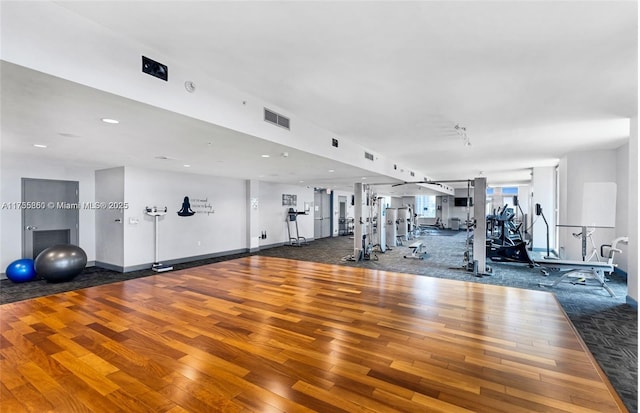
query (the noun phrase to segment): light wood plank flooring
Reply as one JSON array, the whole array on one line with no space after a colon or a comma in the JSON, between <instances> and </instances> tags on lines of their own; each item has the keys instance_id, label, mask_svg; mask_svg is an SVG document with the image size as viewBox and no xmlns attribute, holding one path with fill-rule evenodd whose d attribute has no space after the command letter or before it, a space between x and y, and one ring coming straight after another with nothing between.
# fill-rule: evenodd
<instances>
[{"instance_id":1,"label":"light wood plank flooring","mask_svg":"<svg viewBox=\"0 0 640 413\"><path fill-rule=\"evenodd\" d=\"M267 257L255 256L0 306L0 409L4 412L312 412L533 412L617 412L626 411L551 293Z\"/></svg>"}]
</instances>

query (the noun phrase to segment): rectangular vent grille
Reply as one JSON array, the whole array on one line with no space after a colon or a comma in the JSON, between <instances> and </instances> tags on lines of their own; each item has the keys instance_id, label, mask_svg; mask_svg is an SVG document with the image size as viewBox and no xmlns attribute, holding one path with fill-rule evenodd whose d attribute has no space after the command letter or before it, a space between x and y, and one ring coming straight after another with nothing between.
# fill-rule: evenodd
<instances>
[{"instance_id":1,"label":"rectangular vent grille","mask_svg":"<svg viewBox=\"0 0 640 413\"><path fill-rule=\"evenodd\" d=\"M339 145L339 143L337 139L333 138L332 139L332 146L337 148Z\"/></svg>"},{"instance_id":2,"label":"rectangular vent grille","mask_svg":"<svg viewBox=\"0 0 640 413\"><path fill-rule=\"evenodd\" d=\"M364 154L365 159L367 159L371 161L375 160L374 159L374 158L373 154L366 152Z\"/></svg>"},{"instance_id":3,"label":"rectangular vent grille","mask_svg":"<svg viewBox=\"0 0 640 413\"><path fill-rule=\"evenodd\" d=\"M156 77L165 81L168 81L168 68L166 65L162 64L144 56L142 56L142 69L143 73L146 73L152 76Z\"/></svg>"},{"instance_id":4,"label":"rectangular vent grille","mask_svg":"<svg viewBox=\"0 0 640 413\"><path fill-rule=\"evenodd\" d=\"M265 108L264 111L264 119L265 121L284 128L290 131L290 119L270 110Z\"/></svg>"},{"instance_id":5,"label":"rectangular vent grille","mask_svg":"<svg viewBox=\"0 0 640 413\"><path fill-rule=\"evenodd\" d=\"M415 173L412 171L411 170L410 175L411 177L415 177Z\"/></svg>"},{"instance_id":6,"label":"rectangular vent grille","mask_svg":"<svg viewBox=\"0 0 640 413\"><path fill-rule=\"evenodd\" d=\"M393 167L394 170L397 170L397 164L394 164Z\"/></svg>"}]
</instances>

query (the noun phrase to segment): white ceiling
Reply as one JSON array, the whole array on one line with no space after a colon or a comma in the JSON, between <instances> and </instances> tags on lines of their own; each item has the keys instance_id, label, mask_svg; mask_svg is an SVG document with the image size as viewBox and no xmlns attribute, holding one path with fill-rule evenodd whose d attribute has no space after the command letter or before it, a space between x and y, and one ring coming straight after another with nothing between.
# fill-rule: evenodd
<instances>
[{"instance_id":1,"label":"white ceiling","mask_svg":"<svg viewBox=\"0 0 640 413\"><path fill-rule=\"evenodd\" d=\"M289 2L139 1L69 2L59 1L59 5L187 66L198 67L212 77L274 104L325 129L438 180L469 179L484 173L491 185L528 181L531 167L554 165L566 152L616 148L628 140L628 118L637 115L637 2L604 1L394 2ZM55 139L58 144L43 155L104 166L129 165L185 171L184 163L207 164L194 172L326 187L348 186L365 175L369 181L385 182L384 177L199 121L7 64L2 66L2 150L15 154L35 150L19 140L20 135L44 141ZM135 113L136 122L118 125L119 137L102 132L113 125L90 123L100 108L124 115ZM175 160L159 160L139 155L146 152L156 155L178 154ZM465 147L454 126L464 126L471 146ZM178 138L187 135L195 137L187 142ZM266 152L271 158L258 158Z\"/></svg>"},{"instance_id":2,"label":"white ceiling","mask_svg":"<svg viewBox=\"0 0 640 413\"><path fill-rule=\"evenodd\" d=\"M363 177L378 182L390 182L386 177L357 168L191 118L8 63L3 61L1 68L2 84L2 150L5 154L51 158L97 168L108 168L122 165L219 176L309 185L330 188L337 186L353 190L353 181L361 181ZM117 125L101 122L105 113L121 122ZM34 144L47 145L46 149L32 147Z\"/></svg>"}]
</instances>

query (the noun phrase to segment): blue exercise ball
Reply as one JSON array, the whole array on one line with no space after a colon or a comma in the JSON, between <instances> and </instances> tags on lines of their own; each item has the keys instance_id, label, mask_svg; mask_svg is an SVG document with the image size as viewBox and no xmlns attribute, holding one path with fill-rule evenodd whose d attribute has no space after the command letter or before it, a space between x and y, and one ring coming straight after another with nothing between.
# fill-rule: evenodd
<instances>
[{"instance_id":1,"label":"blue exercise ball","mask_svg":"<svg viewBox=\"0 0 640 413\"><path fill-rule=\"evenodd\" d=\"M13 282L18 283L30 281L36 279L36 272L34 266L34 261L31 259L21 259L11 262L6 269L5 273L8 279Z\"/></svg>"},{"instance_id":2,"label":"blue exercise ball","mask_svg":"<svg viewBox=\"0 0 640 413\"><path fill-rule=\"evenodd\" d=\"M87 263L87 255L80 247L69 244L51 246L43 251L35 258L35 269L37 274L41 277L50 282L57 282L70 281L83 271Z\"/></svg>"}]
</instances>

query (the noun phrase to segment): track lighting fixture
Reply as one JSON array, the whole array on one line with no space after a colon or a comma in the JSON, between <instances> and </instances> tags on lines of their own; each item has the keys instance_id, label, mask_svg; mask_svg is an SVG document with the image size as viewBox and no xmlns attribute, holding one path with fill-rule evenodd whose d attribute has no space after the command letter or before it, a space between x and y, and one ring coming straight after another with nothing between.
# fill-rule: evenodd
<instances>
[{"instance_id":1,"label":"track lighting fixture","mask_svg":"<svg viewBox=\"0 0 640 413\"><path fill-rule=\"evenodd\" d=\"M469 137L467 136L466 127L459 125L461 124L455 124L454 128L462 140L465 147L470 147L471 145Z\"/></svg>"}]
</instances>

